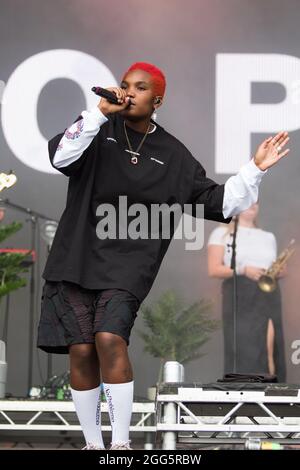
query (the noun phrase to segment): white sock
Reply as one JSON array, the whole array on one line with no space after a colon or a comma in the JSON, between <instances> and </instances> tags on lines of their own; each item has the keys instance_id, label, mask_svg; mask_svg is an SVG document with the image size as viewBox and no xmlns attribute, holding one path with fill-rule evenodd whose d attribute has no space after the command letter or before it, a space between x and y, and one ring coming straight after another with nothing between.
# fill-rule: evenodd
<instances>
[{"instance_id":1,"label":"white sock","mask_svg":"<svg viewBox=\"0 0 300 470\"><path fill-rule=\"evenodd\" d=\"M104 445L101 430L101 403L100 386L94 389L82 391L71 389L72 396L77 415L87 444L92 444L98 447L104 448Z\"/></svg>"},{"instance_id":2,"label":"white sock","mask_svg":"<svg viewBox=\"0 0 300 470\"><path fill-rule=\"evenodd\" d=\"M129 430L131 418L133 402L133 389L134 381L125 383L113 384L103 383L105 393L107 402L112 430L112 444L116 444L127 443L129 440Z\"/></svg>"}]
</instances>

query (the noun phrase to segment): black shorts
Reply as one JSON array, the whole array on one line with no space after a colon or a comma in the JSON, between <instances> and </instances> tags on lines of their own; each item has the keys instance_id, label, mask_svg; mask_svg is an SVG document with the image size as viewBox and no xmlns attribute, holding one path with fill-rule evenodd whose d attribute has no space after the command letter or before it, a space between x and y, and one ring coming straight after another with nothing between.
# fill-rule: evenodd
<instances>
[{"instance_id":1,"label":"black shorts","mask_svg":"<svg viewBox=\"0 0 300 470\"><path fill-rule=\"evenodd\" d=\"M74 283L63 281L58 282L46 281L43 288L41 307L41 315L38 330L37 347L47 352L52 353L68 354L70 344L95 343L95 332L108 332L121 336L129 346L129 337L141 302L132 294L125 290L113 288L114 289L94 290L86 289Z\"/></svg>"}]
</instances>

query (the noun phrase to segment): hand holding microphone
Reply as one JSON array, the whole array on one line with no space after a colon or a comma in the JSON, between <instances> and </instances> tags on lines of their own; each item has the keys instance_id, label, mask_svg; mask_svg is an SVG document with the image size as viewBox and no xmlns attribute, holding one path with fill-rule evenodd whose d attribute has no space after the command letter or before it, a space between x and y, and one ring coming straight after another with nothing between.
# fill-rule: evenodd
<instances>
[{"instance_id":1,"label":"hand holding microphone","mask_svg":"<svg viewBox=\"0 0 300 470\"><path fill-rule=\"evenodd\" d=\"M130 98L126 96L126 91L119 87L113 87L105 89L100 87L93 87L92 91L99 96L101 96L101 99L98 105L98 107L103 114L105 115L113 113L122 111L122 110L127 108L130 104Z\"/></svg>"}]
</instances>

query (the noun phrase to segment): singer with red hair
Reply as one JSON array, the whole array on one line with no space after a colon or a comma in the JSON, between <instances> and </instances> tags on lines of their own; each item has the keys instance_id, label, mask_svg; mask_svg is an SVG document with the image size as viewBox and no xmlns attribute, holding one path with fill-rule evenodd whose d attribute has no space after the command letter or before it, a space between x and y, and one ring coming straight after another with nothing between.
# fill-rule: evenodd
<instances>
[{"instance_id":1,"label":"singer with red hair","mask_svg":"<svg viewBox=\"0 0 300 470\"><path fill-rule=\"evenodd\" d=\"M255 156L224 184L219 184L208 178L202 165L181 142L165 130L154 118L154 114L164 102L166 86L165 74L153 64L138 62L130 67L123 76L119 87L107 88L118 98L118 104L113 104L103 97L93 109L83 111L70 127L49 141L49 155L52 166L69 178L66 206L60 220L43 275L45 282L43 289L41 314L38 333L38 347L47 352L69 354L72 396L88 449L104 448L101 430L101 410L99 406L100 384L102 382L108 405L112 431L110 449L130 449L129 430L133 399L133 373L128 354L129 337L140 306L151 288L175 230L173 225L168 239L163 237L159 227L158 237L137 236L125 237L107 227L111 221L107 215L111 207L120 215L120 197L125 198L133 212L138 204L150 209L155 205L176 203L183 209L188 203L194 210L198 204L204 205L204 218L228 223L232 216L244 210L257 200L259 183L265 171L289 152L283 149L289 139L286 132L282 132L265 140L258 148ZM125 225L128 230L132 217L132 211Z\"/></svg>"}]
</instances>

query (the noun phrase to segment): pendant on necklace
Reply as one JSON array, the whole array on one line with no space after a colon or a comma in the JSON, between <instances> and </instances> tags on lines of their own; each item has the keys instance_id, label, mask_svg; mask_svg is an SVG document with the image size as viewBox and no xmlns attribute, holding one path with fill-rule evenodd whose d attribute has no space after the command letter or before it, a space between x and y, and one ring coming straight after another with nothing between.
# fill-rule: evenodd
<instances>
[{"instance_id":1,"label":"pendant on necklace","mask_svg":"<svg viewBox=\"0 0 300 470\"><path fill-rule=\"evenodd\" d=\"M136 156L132 156L131 159L131 163L133 164L137 164L138 162L138 158Z\"/></svg>"}]
</instances>

